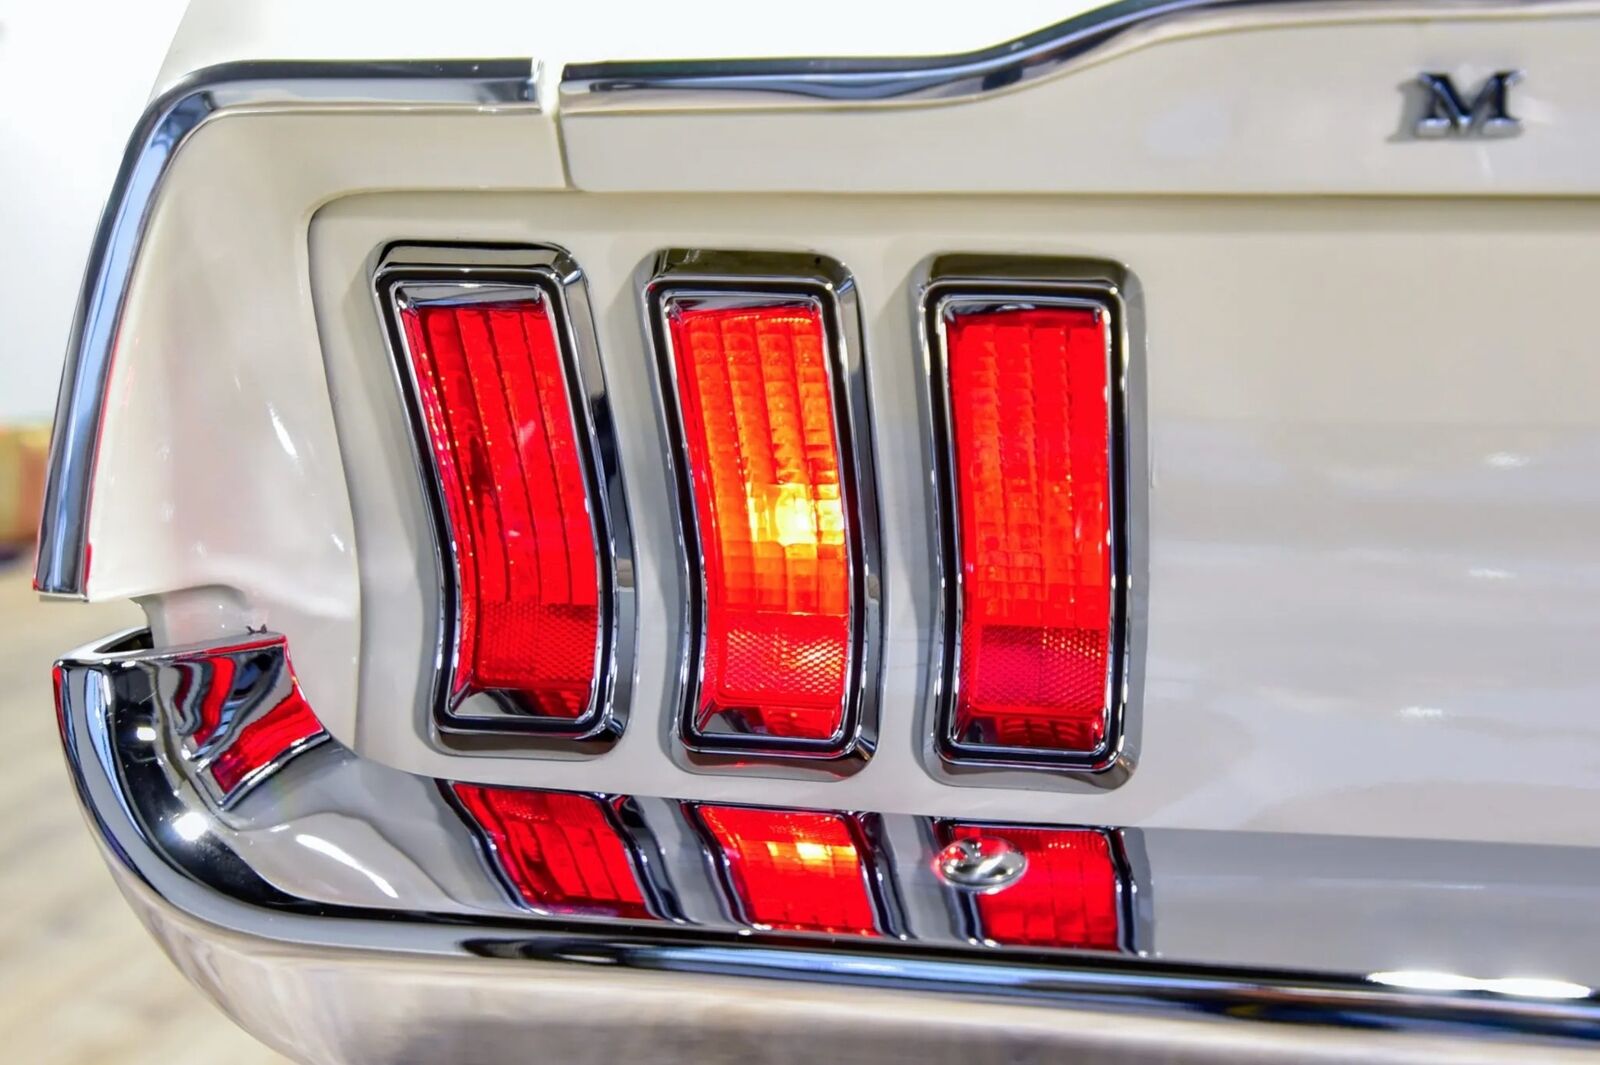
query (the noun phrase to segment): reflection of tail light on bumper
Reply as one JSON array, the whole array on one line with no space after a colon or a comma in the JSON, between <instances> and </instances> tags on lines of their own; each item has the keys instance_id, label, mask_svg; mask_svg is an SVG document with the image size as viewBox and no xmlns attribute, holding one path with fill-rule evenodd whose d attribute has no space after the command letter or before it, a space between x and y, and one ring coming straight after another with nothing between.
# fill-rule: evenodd
<instances>
[{"instance_id":1,"label":"reflection of tail light on bumper","mask_svg":"<svg viewBox=\"0 0 1600 1065\"><path fill-rule=\"evenodd\" d=\"M263 715L242 727L234 740L218 752L210 765L210 771L223 792L232 793L242 784L294 751L326 736L321 725L297 687Z\"/></svg>"},{"instance_id":2,"label":"reflection of tail light on bumper","mask_svg":"<svg viewBox=\"0 0 1600 1065\"><path fill-rule=\"evenodd\" d=\"M172 696L182 755L195 768L211 795L226 806L233 803L301 752L329 738L301 692L281 636L270 636L174 656L168 661L175 680Z\"/></svg>"},{"instance_id":3,"label":"reflection of tail light on bumper","mask_svg":"<svg viewBox=\"0 0 1600 1065\"><path fill-rule=\"evenodd\" d=\"M448 787L463 815L482 836L488 856L520 901L538 911L588 913L639 919L653 917L641 879L642 867L618 815L626 800L576 793L480 786L457 782Z\"/></svg>"},{"instance_id":4,"label":"reflection of tail light on bumper","mask_svg":"<svg viewBox=\"0 0 1600 1065\"><path fill-rule=\"evenodd\" d=\"M940 846L963 840L998 840L1014 848L1024 861L1020 875L995 890L952 890L973 940L1000 946L1049 947L1114 951L1130 948L1132 937L1132 886L1120 841L1107 831L1015 825L985 825L940 821L934 828Z\"/></svg>"},{"instance_id":5,"label":"reflection of tail light on bumper","mask_svg":"<svg viewBox=\"0 0 1600 1065\"><path fill-rule=\"evenodd\" d=\"M688 809L703 831L738 915L760 928L876 937L883 934L885 903L874 869L877 858L860 817L840 813L692 804Z\"/></svg>"}]
</instances>

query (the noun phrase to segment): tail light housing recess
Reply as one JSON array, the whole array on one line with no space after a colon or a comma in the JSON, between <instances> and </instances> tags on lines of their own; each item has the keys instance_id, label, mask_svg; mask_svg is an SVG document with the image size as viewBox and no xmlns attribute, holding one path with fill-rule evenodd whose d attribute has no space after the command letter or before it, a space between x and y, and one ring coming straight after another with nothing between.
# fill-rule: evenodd
<instances>
[{"instance_id":1,"label":"tail light housing recess","mask_svg":"<svg viewBox=\"0 0 1600 1065\"><path fill-rule=\"evenodd\" d=\"M853 283L840 264L815 255L667 250L647 265L642 287L646 325L659 362L662 421L675 485L684 599L682 652L673 749L690 767L727 767L781 759L795 772L850 773L864 764L876 741L876 669L881 643L878 574L878 529L860 325Z\"/></svg>"},{"instance_id":2,"label":"tail light housing recess","mask_svg":"<svg viewBox=\"0 0 1600 1065\"><path fill-rule=\"evenodd\" d=\"M1137 748L1130 715L1131 510L1144 508L1130 497L1129 408L1130 280L1120 266L1091 261L952 256L934 260L919 301L928 364L932 465L939 517L936 555L942 593L934 733L940 772L953 776L1002 770L1051 770L1100 788L1118 785L1131 772Z\"/></svg>"},{"instance_id":3,"label":"tail light housing recess","mask_svg":"<svg viewBox=\"0 0 1600 1065\"><path fill-rule=\"evenodd\" d=\"M629 523L589 305L581 272L565 253L553 248L398 245L383 252L374 282L411 427L418 476L432 516L435 566L440 594L435 624L438 667L432 699L437 736L457 749L505 749L509 733L525 746L591 752L612 744L625 726L634 632Z\"/></svg>"}]
</instances>

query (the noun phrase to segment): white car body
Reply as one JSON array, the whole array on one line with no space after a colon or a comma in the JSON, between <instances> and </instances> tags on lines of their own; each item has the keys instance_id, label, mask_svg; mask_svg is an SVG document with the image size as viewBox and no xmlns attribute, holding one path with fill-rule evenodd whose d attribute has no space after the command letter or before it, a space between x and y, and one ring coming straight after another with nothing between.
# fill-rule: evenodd
<instances>
[{"instance_id":1,"label":"white car body","mask_svg":"<svg viewBox=\"0 0 1600 1065\"><path fill-rule=\"evenodd\" d=\"M821 55L922 58L982 50L1096 5L813 5L782 18L741 5L643 5L621 17L595 4L406 14L220 0L190 9L157 92L222 63L530 57L527 93L487 98L347 94L331 77L272 90L224 85L170 156L135 142L105 287L86 289L86 352L101 312L109 377L84 489L92 564L74 581L70 553L51 571L49 512L42 590L144 604L157 649L281 632L306 698L333 739L367 763L422 777L704 801L1138 828L1150 836L1156 956L1189 962L1345 971L1422 970L1599 984L1590 938L1562 923L1600 897L1591 804L1600 785L1600 654L1600 364L1583 317L1600 271L1600 2L1334 2L1134 4L1079 49L1017 48L1014 76L988 84L956 64L899 96L843 78L827 94L708 66L702 83L588 69L596 61ZM850 776L705 772L663 751L681 635L676 535L635 273L659 248L817 251L848 266L860 298L882 535L882 719L874 757ZM950 252L1086 258L1124 264L1143 304L1132 390L1137 549L1128 774L1116 786L1046 773L946 774L928 738L939 603L915 305L927 262ZM629 726L612 750L590 759L506 750L465 754L438 740L428 718L432 541L369 283L375 249L397 240L555 244L581 264L591 296L632 528L636 624ZM1500 71L1513 71L1517 137L1414 137L1419 73L1444 72L1466 93ZM208 981L253 1030L311 1059L383 1058L368 1025L344 1042L325 1019L314 1040ZM1396 872L1396 884L1317 886L1339 847L1402 854L1438 854L1438 878ZM1038 1010L986 1004L975 1031L1043 1025L1033 1045L1075 1044ZM1255 876L1256 936L1212 912L1230 875ZM916 1001L807 992L890 1030ZM1479 845L1486 866L1530 861L1545 877L1476 880L1443 844ZM382 899L334 858L320 876L329 900ZM1527 951L1465 935L1497 922L1517 928ZM431 872L397 854L384 883ZM205 934L167 931L169 948L192 955ZM566 988L530 1030L583 999ZM1175 1021L1167 1048L1205 1042ZM583 974L594 995L618 993L608 976ZM654 974L626 994L682 987ZM1553 896L1562 914L1529 915Z\"/></svg>"}]
</instances>

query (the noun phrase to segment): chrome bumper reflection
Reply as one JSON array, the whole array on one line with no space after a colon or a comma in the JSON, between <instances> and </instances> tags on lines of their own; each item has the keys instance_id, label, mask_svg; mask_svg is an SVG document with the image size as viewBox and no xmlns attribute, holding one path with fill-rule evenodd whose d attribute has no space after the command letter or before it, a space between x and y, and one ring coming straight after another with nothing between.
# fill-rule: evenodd
<instances>
[{"instance_id":1,"label":"chrome bumper reflection","mask_svg":"<svg viewBox=\"0 0 1600 1065\"><path fill-rule=\"evenodd\" d=\"M326 735L302 707L282 638L272 634L198 647L152 651L147 633L132 631L70 656L56 667L62 734L81 799L124 889L178 963L258 1035L303 1057L402 1061L373 1046L386 1008L369 999L374 967L426 985L487 981L499 990L481 999L440 991L455 1009L419 1011L473 1046L479 1023L526 1028L558 1023L513 1001L547 975L528 964L562 962L622 994L650 971L801 980L790 993L824 995L823 984L1011 998L1069 1006L1387 1027L1417 1026L1440 1032L1600 1041L1600 1003L1590 991L1600 964L1577 931L1600 900L1600 858L1587 851L1194 832L1060 829L1103 833L1117 862L1118 937L1097 951L1002 945L983 927L980 901L939 874L938 850L949 841L946 822L901 815L819 813L861 823L875 919L859 934L811 934L752 915L692 807L667 798L605 798L647 890L626 912L581 898L556 906L520 885L486 826L472 817L450 784L365 761ZM1477 976L1541 977L1545 983L1480 980L1453 991L1396 978L1441 959ZM305 1025L281 1012L313 986L342 1004ZM701 1010L701 1026L682 1047L653 1047L660 1059L688 1055L718 1014ZM1495 959L1527 959L1535 944L1539 971L1491 972ZM923 1030L936 1043L954 1019L933 1018ZM869 1025L854 1034L858 1048L878 1042ZM728 986L729 1025L744 986ZM1285 1035L1238 1036L1271 1045Z\"/></svg>"}]
</instances>

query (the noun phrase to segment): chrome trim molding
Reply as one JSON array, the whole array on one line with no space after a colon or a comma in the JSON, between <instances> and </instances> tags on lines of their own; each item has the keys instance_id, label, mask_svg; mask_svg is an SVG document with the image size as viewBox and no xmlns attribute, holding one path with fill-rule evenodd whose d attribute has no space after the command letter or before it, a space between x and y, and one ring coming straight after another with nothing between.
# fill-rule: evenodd
<instances>
[{"instance_id":1,"label":"chrome trim molding","mask_svg":"<svg viewBox=\"0 0 1600 1065\"><path fill-rule=\"evenodd\" d=\"M1600 1042L1600 998L1588 986L1564 980L1465 980L1453 991L1393 964L1357 976L1280 966L1205 964L1122 954L973 946L956 930L920 916L948 888L934 870L936 850L918 845L885 868L905 898L906 929L870 939L767 932L731 921L690 889L708 873L676 802L639 798L631 807L660 850L644 858L669 864L682 918L624 922L563 912L544 914L513 903L436 782L361 760L332 740L278 761L260 786L227 808L194 781L192 764L176 753L181 709L172 699L178 666L286 653L281 638L269 633L245 641L152 650L147 632L133 630L75 653L57 665L56 684L60 727L73 782L109 864L134 904L187 971L248 1024L262 1013L239 996L270 991L270 1002L355 994L360 972L401 966L427 987L465 980L485 994L518 978L514 966L472 967L475 959L532 960L607 972L607 987L624 987L634 970L791 980L795 994L827 984L1143 1013L1154 1019L1201 1015L1237 1021L1407 1029L1439 1035L1539 1037L1571 1044ZM1375 888L1386 874L1400 876L1403 893L1424 886L1410 878L1451 852L1468 856L1467 868L1536 877L1559 848L1512 848L1481 855L1473 846L1390 841L1351 865L1351 840L1304 842L1321 856L1308 867L1296 863L1295 883L1327 874ZM1242 930L1271 912L1249 897L1252 864L1233 868L1229 879L1244 893L1232 918L1220 910L1208 858L1198 888L1209 902L1192 917ZM213 962L231 948L262 964L275 956L316 960L278 970L286 982L215 984ZM392 1023L394 1017L350 1019L336 1009L279 1032L254 1030L276 1042L309 1032L346 1036L345 1024ZM1137 914L1148 911L1148 868L1139 833L1120 832ZM464 1027L484 1020L485 999L452 1004L450 1021ZM1363 897L1333 920L1372 920L1374 904ZM223 671L197 674L196 695L232 678ZM896 815L875 815L889 831L929 822ZM1256 858L1280 854L1283 837L1262 837ZM1166 833L1164 838L1209 837L1205 851L1233 833ZM1162 893L1183 886L1184 870L1168 866ZM1448 873L1434 888L1459 897L1461 884ZM1515 920L1501 932L1518 945ZM1315 904L1303 916L1331 919ZM1294 952L1275 936L1268 949ZM271 685L250 689L271 698Z\"/></svg>"},{"instance_id":2,"label":"chrome trim molding","mask_svg":"<svg viewBox=\"0 0 1600 1065\"><path fill-rule=\"evenodd\" d=\"M1159 34L1203 16L1237 14L1250 26L1297 16L1407 18L1469 14L1506 9L1559 6L1562 0L1426 0L1402 4L1391 0L1119 0L998 45L967 52L925 57L725 59L601 62L568 64L563 70L559 93L561 114L757 109L777 107L855 107L971 100L1065 71L1116 43Z\"/></svg>"},{"instance_id":3,"label":"chrome trim molding","mask_svg":"<svg viewBox=\"0 0 1600 1065\"><path fill-rule=\"evenodd\" d=\"M151 103L135 127L93 240L67 349L53 430L34 581L37 590L48 595L85 598L88 577L88 522L92 481L114 349L130 283L152 209L176 153L201 125L232 108L343 109L441 108L480 111L538 112L538 65L531 58L427 61L254 61L229 63L196 71Z\"/></svg>"},{"instance_id":4,"label":"chrome trim molding","mask_svg":"<svg viewBox=\"0 0 1600 1065\"><path fill-rule=\"evenodd\" d=\"M456 750L506 752L519 746L596 753L613 745L625 729L632 686L636 617L631 524L598 343L584 274L564 250L548 246L401 243L381 249L372 278L372 287L408 425L414 465L432 519L434 568L440 591L434 625L434 736L442 746ZM407 303L490 301L531 293L548 304L559 336L570 410L577 428L594 536L601 615L589 709L572 722L522 713L497 693L482 691L452 706L451 687L459 657L460 599L456 583L456 544L429 440L430 432L418 402L418 386L397 317Z\"/></svg>"},{"instance_id":5,"label":"chrome trim molding","mask_svg":"<svg viewBox=\"0 0 1600 1065\"><path fill-rule=\"evenodd\" d=\"M956 783L994 771L1051 772L1095 788L1112 788L1124 783L1136 765L1147 593L1147 480L1145 474L1142 304L1133 275L1119 264L1098 260L950 254L924 265L921 282L914 286L918 330L924 362L926 446L934 510L932 555L939 586L938 642L931 658L932 729L937 760L927 765L936 775ZM1098 750L1077 752L997 747L966 742L954 733L954 701L959 682L961 596L960 532L955 503L954 459L943 329L943 315L953 307L1025 306L1035 304L1089 307L1108 315L1109 461L1113 585L1111 638L1108 656L1106 738ZM1012 783L1026 778L1012 773Z\"/></svg>"},{"instance_id":6,"label":"chrome trim molding","mask_svg":"<svg viewBox=\"0 0 1600 1065\"><path fill-rule=\"evenodd\" d=\"M879 524L873 454L874 448L860 312L853 279L841 264L822 256L809 254L671 249L642 265L637 274L646 344L657 360L656 396L674 511L683 594L681 650L673 715L663 740L675 760L687 767L739 770L762 760L761 770L839 776L859 771L877 743L883 614ZM813 300L821 309L827 340L835 430L841 454L841 482L849 532L848 551L852 574L852 641L844 717L839 734L823 742L700 732L691 726L703 670L705 574L700 547L699 520L689 479L677 387L677 372L665 316L671 300L709 298L757 302L770 299Z\"/></svg>"}]
</instances>

